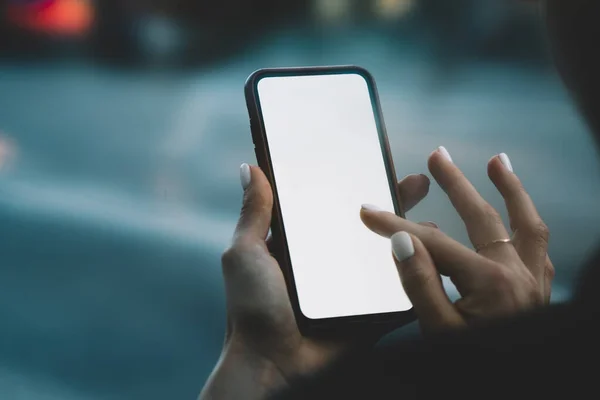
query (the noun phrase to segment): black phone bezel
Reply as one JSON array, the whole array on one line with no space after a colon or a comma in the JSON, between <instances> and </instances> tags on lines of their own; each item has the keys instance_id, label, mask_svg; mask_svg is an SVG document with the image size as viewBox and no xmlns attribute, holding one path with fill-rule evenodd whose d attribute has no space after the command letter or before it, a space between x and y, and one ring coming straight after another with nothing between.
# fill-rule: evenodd
<instances>
[{"instance_id":1,"label":"black phone bezel","mask_svg":"<svg viewBox=\"0 0 600 400\"><path fill-rule=\"evenodd\" d=\"M397 180L377 89L373 76L364 68L352 65L337 66L304 67L284 68L268 68L255 71L247 79L245 86L245 95L250 121L250 126L254 148L258 164L267 177L272 187L274 198L273 214L271 228L272 237L274 242L274 254L282 269L285 279L290 299L300 331L303 335L336 334L338 329L350 325L357 329L368 331L375 326L385 329L391 329L400 327L414 321L416 317L413 308L398 312L315 319L308 318L302 312L294 279L293 269L287 245L287 240L281 214L276 182L274 176L257 87L261 79L268 77L303 76L341 74L357 74L363 77L367 83L369 91L388 179L394 203L395 213L404 218L404 213L398 189Z\"/></svg>"}]
</instances>

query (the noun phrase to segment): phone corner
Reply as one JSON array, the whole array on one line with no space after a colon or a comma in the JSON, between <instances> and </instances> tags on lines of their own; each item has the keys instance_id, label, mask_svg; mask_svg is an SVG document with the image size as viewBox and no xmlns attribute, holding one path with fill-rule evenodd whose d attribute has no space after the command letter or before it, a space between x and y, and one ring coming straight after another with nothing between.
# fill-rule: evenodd
<instances>
[{"instance_id":1,"label":"phone corner","mask_svg":"<svg viewBox=\"0 0 600 400\"><path fill-rule=\"evenodd\" d=\"M260 80L264 77L267 72L267 69L262 68L254 71L247 77L244 86L245 92L248 96L249 93L253 93L255 88Z\"/></svg>"},{"instance_id":2,"label":"phone corner","mask_svg":"<svg viewBox=\"0 0 600 400\"><path fill-rule=\"evenodd\" d=\"M375 81L374 75L366 68L362 66L358 65L349 65L347 68L353 71L358 75L359 75L366 80L369 84L373 85Z\"/></svg>"}]
</instances>

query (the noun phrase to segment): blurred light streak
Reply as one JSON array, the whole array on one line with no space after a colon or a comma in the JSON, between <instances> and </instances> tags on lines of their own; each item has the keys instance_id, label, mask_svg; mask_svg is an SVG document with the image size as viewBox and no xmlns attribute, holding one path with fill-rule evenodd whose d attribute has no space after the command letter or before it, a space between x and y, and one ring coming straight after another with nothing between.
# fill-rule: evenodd
<instances>
[{"instance_id":1,"label":"blurred light streak","mask_svg":"<svg viewBox=\"0 0 600 400\"><path fill-rule=\"evenodd\" d=\"M351 1L349 0L315 0L315 7L317 18L322 21L328 23L337 23L342 22L350 18L352 12Z\"/></svg>"},{"instance_id":2,"label":"blurred light streak","mask_svg":"<svg viewBox=\"0 0 600 400\"><path fill-rule=\"evenodd\" d=\"M403 18L413 10L416 4L416 0L377 0L375 3L375 11L380 18L391 20L397 20Z\"/></svg>"},{"instance_id":3,"label":"blurred light streak","mask_svg":"<svg viewBox=\"0 0 600 400\"><path fill-rule=\"evenodd\" d=\"M4 138L0 135L0 172L6 170L10 163L14 158L16 154L16 148L14 144L8 139Z\"/></svg>"},{"instance_id":4,"label":"blurred light streak","mask_svg":"<svg viewBox=\"0 0 600 400\"><path fill-rule=\"evenodd\" d=\"M39 1L27 2L13 1L8 5L7 12L8 17L11 22L19 27L48 34L61 35L78 35L85 34L92 26L94 19L94 10L93 6L89 0L53 0L49 1Z\"/></svg>"},{"instance_id":5,"label":"blurred light streak","mask_svg":"<svg viewBox=\"0 0 600 400\"><path fill-rule=\"evenodd\" d=\"M53 181L11 181L0 183L0 205L21 213L59 219L65 221L110 228L127 235L168 239L195 249L208 248L224 249L229 242L238 216L220 215L196 205L193 210L180 207L168 208L136 196L128 196L116 191L87 184L78 184Z\"/></svg>"}]
</instances>

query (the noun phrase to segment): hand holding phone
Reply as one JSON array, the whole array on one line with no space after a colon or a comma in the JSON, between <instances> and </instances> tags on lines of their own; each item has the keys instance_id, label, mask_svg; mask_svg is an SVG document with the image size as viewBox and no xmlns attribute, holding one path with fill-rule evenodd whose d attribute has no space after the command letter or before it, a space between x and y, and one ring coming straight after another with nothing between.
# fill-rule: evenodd
<instances>
[{"instance_id":1,"label":"hand holding phone","mask_svg":"<svg viewBox=\"0 0 600 400\"><path fill-rule=\"evenodd\" d=\"M281 266L270 252L265 241L271 222L273 203L273 192L265 175L259 167L244 164L240 170L244 196L242 211L231 247L223 254L222 263L227 302L227 323L224 347L221 359L207 383L200 398L264 398L268 393L283 388L288 380L316 373L332 363L334 359L352 350L365 349L375 344L386 331L382 330L360 332L356 329L340 330L330 337L305 337L300 333L293 311ZM425 175L410 175L398 183L398 190L407 211L420 202L428 194L429 180ZM260 383L255 380L257 376L261 377Z\"/></svg>"},{"instance_id":2,"label":"hand holding phone","mask_svg":"<svg viewBox=\"0 0 600 400\"><path fill-rule=\"evenodd\" d=\"M364 203L376 204L403 217L403 206L399 197L394 168L374 80L366 70L358 67L344 67L330 67L262 70L253 74L247 81L246 96L258 162L272 186L275 206L271 229L278 251L277 257L284 272L293 308L301 331L307 335L319 331L335 330L343 327L379 323L400 325L413 320L412 306L404 291L390 253L389 240L372 234L360 220L360 205Z\"/></svg>"},{"instance_id":3,"label":"hand holding phone","mask_svg":"<svg viewBox=\"0 0 600 400\"><path fill-rule=\"evenodd\" d=\"M390 327L366 325L363 331L357 326L347 329L338 329L332 337L304 336L300 331L289 290L290 286L284 275L286 268L276 260L266 242L269 227L278 225L273 218L274 191L262 168L243 164L240 170L241 183L244 190L244 202L232 245L223 255L222 260L227 302L227 324L224 348L219 362L205 386L200 398L261 398L283 387L291 379L316 373L328 365L336 358L351 350L370 348ZM430 181L425 175L410 175L394 186L406 212L427 196ZM327 229L327 221L313 220L315 230ZM359 219L360 202L353 206L352 218ZM328 265L316 256L313 261L323 268ZM264 163L264 153L257 149L257 154ZM277 242L273 240L272 247L280 249ZM386 255L391 259L388 245ZM331 229L331 235L335 234L336 229ZM334 269L339 265L337 260ZM397 274L394 280L399 281Z\"/></svg>"},{"instance_id":4,"label":"hand holding phone","mask_svg":"<svg viewBox=\"0 0 600 400\"><path fill-rule=\"evenodd\" d=\"M535 304L548 304L550 297L553 266L546 252L547 233L531 200L525 193L506 155L494 156L487 166L490 177L507 201L509 216L519 231L508 244L497 240L503 228L499 218L466 218L476 210L487 212L491 210L454 164L448 154L440 148L429 157L429 169L442 188L463 188L447 193L463 219L479 253L468 249L440 232L433 232L431 223L414 224L389 212L362 210L361 218L368 228L387 239L399 231L409 232L414 242L413 257L397 262L398 271L417 309L423 328L434 330L452 328L448 323L456 320L448 317L466 315L474 321L530 309L532 300ZM244 190L244 203L232 246L223 254L223 271L226 289L228 321L224 348L219 362L201 394L201 398L261 398L287 385L290 380L317 372L351 349L364 348L375 343L385 331L374 329L369 336L357 326L347 326L336 317L330 319L329 327L342 326L332 337L303 336L299 328L303 320L294 309L294 296L290 294L290 281L283 276L291 271L273 257L265 241L270 227L277 228L281 212L277 207L277 192L271 185L267 176L273 177L273 171L266 159L267 153L257 146L257 154L261 168L242 165L241 179ZM399 182L397 192L406 212L428 193L429 181L424 175L411 175ZM459 284L463 300L455 304L450 303L439 280L423 279L438 274L438 269L453 278ZM361 320L360 326L373 328L376 319ZM323 221L315 221L312 230L325 230ZM313 258L322 268L328 267L320 258ZM462 280L468 278L470 287L462 286ZM470 266L470 272L464 275L464 266ZM278 258L286 260L278 249ZM488 226L495 221L499 226ZM255 120L253 134L257 133Z\"/></svg>"}]
</instances>

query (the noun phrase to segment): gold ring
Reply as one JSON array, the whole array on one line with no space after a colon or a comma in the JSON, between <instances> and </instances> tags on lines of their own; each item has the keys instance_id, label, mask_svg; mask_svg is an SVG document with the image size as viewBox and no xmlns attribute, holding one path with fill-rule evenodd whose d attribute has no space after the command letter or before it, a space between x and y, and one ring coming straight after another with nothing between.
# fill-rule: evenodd
<instances>
[{"instance_id":1,"label":"gold ring","mask_svg":"<svg viewBox=\"0 0 600 400\"><path fill-rule=\"evenodd\" d=\"M512 240L510 239L498 239L500 240L495 240L488 243L482 245L476 246L475 251L478 253L483 249L496 244L502 244L511 243Z\"/></svg>"}]
</instances>

